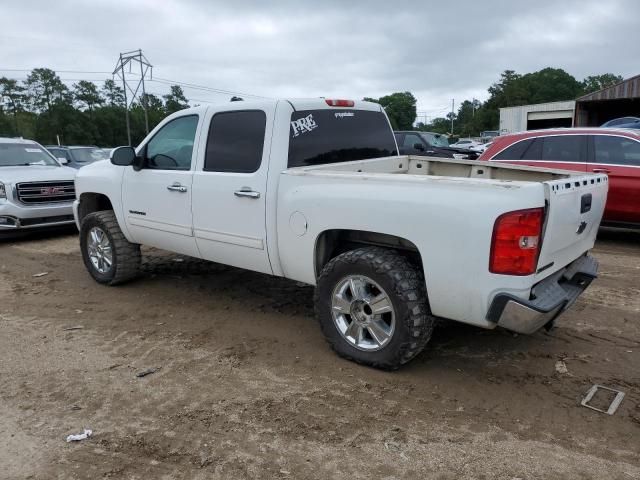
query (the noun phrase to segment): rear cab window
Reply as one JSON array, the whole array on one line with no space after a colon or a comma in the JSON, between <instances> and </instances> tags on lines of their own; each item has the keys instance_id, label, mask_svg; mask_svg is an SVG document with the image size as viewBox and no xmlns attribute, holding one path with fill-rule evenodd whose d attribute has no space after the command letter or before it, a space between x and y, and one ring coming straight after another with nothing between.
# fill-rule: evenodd
<instances>
[{"instance_id":1,"label":"rear cab window","mask_svg":"<svg viewBox=\"0 0 640 480\"><path fill-rule=\"evenodd\" d=\"M398 154L393 132L384 113L377 111L346 109L297 110L291 114L288 167L299 167L393 156Z\"/></svg>"}]
</instances>

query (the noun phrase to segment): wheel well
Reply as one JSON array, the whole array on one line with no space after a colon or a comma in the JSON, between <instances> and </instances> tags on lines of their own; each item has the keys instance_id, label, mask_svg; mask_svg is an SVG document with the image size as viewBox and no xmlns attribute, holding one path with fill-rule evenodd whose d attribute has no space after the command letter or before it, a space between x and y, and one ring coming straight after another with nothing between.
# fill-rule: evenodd
<instances>
[{"instance_id":1,"label":"wheel well","mask_svg":"<svg viewBox=\"0 0 640 480\"><path fill-rule=\"evenodd\" d=\"M381 233L356 230L349 230L338 229L323 231L316 240L315 253L315 274L317 278L323 267L333 258L347 251L370 245L391 248L397 250L406 255L408 259L423 271L423 263L418 249L415 244L403 238L397 236Z\"/></svg>"},{"instance_id":2,"label":"wheel well","mask_svg":"<svg viewBox=\"0 0 640 480\"><path fill-rule=\"evenodd\" d=\"M109 199L106 195L97 193L81 193L78 211L79 222L80 221L89 214L97 211L108 210L113 210L113 207Z\"/></svg>"}]
</instances>

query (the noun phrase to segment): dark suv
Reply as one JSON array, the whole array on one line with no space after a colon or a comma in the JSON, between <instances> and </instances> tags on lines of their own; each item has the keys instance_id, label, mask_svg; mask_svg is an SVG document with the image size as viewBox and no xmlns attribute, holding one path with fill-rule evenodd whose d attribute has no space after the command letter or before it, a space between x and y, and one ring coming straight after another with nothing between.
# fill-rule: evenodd
<instances>
[{"instance_id":1,"label":"dark suv","mask_svg":"<svg viewBox=\"0 0 640 480\"><path fill-rule=\"evenodd\" d=\"M417 155L461 159L476 159L478 154L467 149L457 148L450 146L446 135L432 132L412 131L395 131L396 139L401 155Z\"/></svg>"},{"instance_id":2,"label":"dark suv","mask_svg":"<svg viewBox=\"0 0 640 480\"><path fill-rule=\"evenodd\" d=\"M55 157L59 159L66 159L68 163L66 165L73 168L78 169L84 166L99 160L108 160L109 156L105 150L95 146L52 146L46 146L47 150Z\"/></svg>"}]
</instances>

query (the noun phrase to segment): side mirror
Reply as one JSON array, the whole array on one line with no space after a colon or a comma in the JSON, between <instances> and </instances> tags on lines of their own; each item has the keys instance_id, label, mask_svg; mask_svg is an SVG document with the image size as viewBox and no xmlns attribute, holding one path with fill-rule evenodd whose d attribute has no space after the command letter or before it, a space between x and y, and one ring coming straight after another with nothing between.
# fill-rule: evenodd
<instances>
[{"instance_id":1,"label":"side mirror","mask_svg":"<svg viewBox=\"0 0 640 480\"><path fill-rule=\"evenodd\" d=\"M413 146L413 147L415 150L424 151L425 149L423 144L419 143L415 143Z\"/></svg>"},{"instance_id":2,"label":"side mirror","mask_svg":"<svg viewBox=\"0 0 640 480\"><path fill-rule=\"evenodd\" d=\"M115 149L111 152L111 156L110 160L112 164L120 166L129 166L133 164L136 159L136 155L135 151L132 147L128 146L123 146Z\"/></svg>"},{"instance_id":3,"label":"side mirror","mask_svg":"<svg viewBox=\"0 0 640 480\"><path fill-rule=\"evenodd\" d=\"M65 165L69 163L68 159L64 157L57 157L58 162L63 165Z\"/></svg>"}]
</instances>

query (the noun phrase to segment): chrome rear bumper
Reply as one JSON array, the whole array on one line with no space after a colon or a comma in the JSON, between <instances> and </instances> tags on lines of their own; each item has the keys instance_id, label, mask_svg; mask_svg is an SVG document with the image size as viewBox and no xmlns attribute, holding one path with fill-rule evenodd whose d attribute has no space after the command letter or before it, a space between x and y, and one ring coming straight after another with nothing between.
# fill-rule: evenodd
<instances>
[{"instance_id":1,"label":"chrome rear bumper","mask_svg":"<svg viewBox=\"0 0 640 480\"><path fill-rule=\"evenodd\" d=\"M494 297L487 315L488 320L498 325L518 333L528 334L533 333L545 325L549 325L562 313L569 308L597 276L598 263L593 257L586 255L576 260L563 269L557 272L536 285L532 288L529 301L509 294L499 294Z\"/></svg>"}]
</instances>

